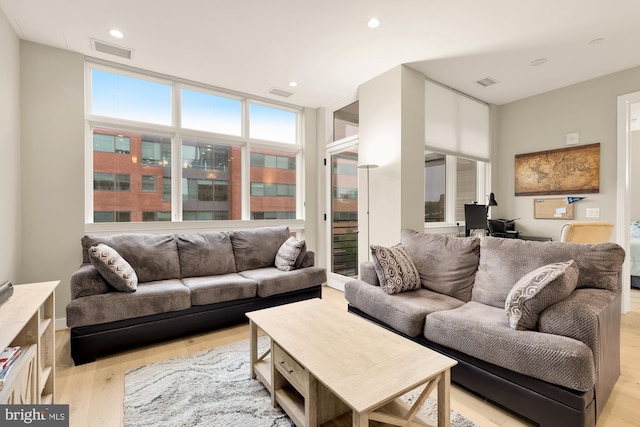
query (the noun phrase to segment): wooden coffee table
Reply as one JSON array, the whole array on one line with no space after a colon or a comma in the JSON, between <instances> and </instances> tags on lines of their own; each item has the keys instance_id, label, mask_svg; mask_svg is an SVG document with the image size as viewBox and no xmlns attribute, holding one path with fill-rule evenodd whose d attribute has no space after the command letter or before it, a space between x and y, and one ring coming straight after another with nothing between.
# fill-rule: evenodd
<instances>
[{"instance_id":1,"label":"wooden coffee table","mask_svg":"<svg viewBox=\"0 0 640 427\"><path fill-rule=\"evenodd\" d=\"M433 389L438 386L438 427L450 426L450 369L458 362L319 299L313 299L247 313L250 320L250 342L251 378L259 378L271 394L274 408L278 403L298 427L332 426L337 425L369 426L370 421L391 425L420 425L424 422L417 416L417 412ZM400 400L398 396L422 386L424 390L411 408ZM257 341L260 330L271 338L270 348L259 356Z\"/></svg>"}]
</instances>

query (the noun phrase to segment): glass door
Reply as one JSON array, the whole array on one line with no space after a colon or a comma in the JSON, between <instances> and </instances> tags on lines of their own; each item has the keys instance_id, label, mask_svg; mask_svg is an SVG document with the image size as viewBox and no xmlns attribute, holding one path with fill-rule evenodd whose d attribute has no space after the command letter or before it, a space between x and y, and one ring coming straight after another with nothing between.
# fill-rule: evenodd
<instances>
[{"instance_id":1,"label":"glass door","mask_svg":"<svg viewBox=\"0 0 640 427\"><path fill-rule=\"evenodd\" d=\"M358 176L357 171L358 157L357 148L353 147L349 150L331 154L331 249L331 273L351 278L357 277L358 273Z\"/></svg>"}]
</instances>

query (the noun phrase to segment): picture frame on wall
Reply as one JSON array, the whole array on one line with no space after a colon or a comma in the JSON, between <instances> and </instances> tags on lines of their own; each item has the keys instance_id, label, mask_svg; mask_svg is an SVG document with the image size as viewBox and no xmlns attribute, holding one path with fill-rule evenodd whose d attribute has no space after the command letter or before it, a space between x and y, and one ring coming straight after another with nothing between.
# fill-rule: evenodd
<instances>
[{"instance_id":1,"label":"picture frame on wall","mask_svg":"<svg viewBox=\"0 0 640 427\"><path fill-rule=\"evenodd\" d=\"M576 194L593 193L599 193L600 157L600 143L515 155L515 196Z\"/></svg>"}]
</instances>

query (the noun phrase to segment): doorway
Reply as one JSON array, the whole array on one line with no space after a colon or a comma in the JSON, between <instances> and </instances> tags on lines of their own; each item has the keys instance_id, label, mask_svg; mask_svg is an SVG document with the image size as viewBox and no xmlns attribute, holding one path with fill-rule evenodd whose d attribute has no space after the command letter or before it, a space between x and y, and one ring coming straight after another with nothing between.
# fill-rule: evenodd
<instances>
[{"instance_id":1,"label":"doorway","mask_svg":"<svg viewBox=\"0 0 640 427\"><path fill-rule=\"evenodd\" d=\"M344 290L344 284L347 280L358 277L358 173L357 166L358 162L357 139L350 144L328 154L330 169L330 206L328 222L329 233L329 252L330 268L328 276L328 284L337 289Z\"/></svg>"},{"instance_id":2,"label":"doorway","mask_svg":"<svg viewBox=\"0 0 640 427\"><path fill-rule=\"evenodd\" d=\"M618 96L617 107L617 137L618 141L617 158L617 191L616 242L623 247L626 253L630 255L630 221L640 219L631 217L631 194L632 158L640 154L633 149L632 142L633 133L636 132L636 125L640 120L640 91L629 94ZM621 310L623 314L629 312L630 308L631 278L630 257L626 256L622 271L622 305Z\"/></svg>"}]
</instances>

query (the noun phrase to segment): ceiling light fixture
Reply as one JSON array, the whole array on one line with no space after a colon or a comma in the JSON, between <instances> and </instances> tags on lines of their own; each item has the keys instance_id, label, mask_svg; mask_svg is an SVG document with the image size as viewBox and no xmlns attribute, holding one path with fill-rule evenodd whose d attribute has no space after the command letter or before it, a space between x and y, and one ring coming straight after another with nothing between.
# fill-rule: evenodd
<instances>
[{"instance_id":1,"label":"ceiling light fixture","mask_svg":"<svg viewBox=\"0 0 640 427\"><path fill-rule=\"evenodd\" d=\"M531 67L532 66L539 66L544 64L548 62L547 58L540 58L530 62Z\"/></svg>"},{"instance_id":2,"label":"ceiling light fixture","mask_svg":"<svg viewBox=\"0 0 640 427\"><path fill-rule=\"evenodd\" d=\"M378 18L373 17L368 20L367 24L369 28L376 28L380 26L381 22Z\"/></svg>"},{"instance_id":3,"label":"ceiling light fixture","mask_svg":"<svg viewBox=\"0 0 640 427\"><path fill-rule=\"evenodd\" d=\"M291 87L297 87L298 85L298 83L294 81L291 81L287 84Z\"/></svg>"},{"instance_id":4,"label":"ceiling light fixture","mask_svg":"<svg viewBox=\"0 0 640 427\"><path fill-rule=\"evenodd\" d=\"M116 29L111 29L109 32L109 33L112 37L117 38L119 39L124 37L124 35L120 30Z\"/></svg>"}]
</instances>

